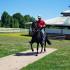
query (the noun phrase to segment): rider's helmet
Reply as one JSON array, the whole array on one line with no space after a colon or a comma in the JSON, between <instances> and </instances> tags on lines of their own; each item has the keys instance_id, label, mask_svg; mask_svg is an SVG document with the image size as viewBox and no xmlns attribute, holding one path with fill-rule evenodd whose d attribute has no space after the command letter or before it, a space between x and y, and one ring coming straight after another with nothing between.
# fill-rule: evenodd
<instances>
[{"instance_id":1,"label":"rider's helmet","mask_svg":"<svg viewBox=\"0 0 70 70\"><path fill-rule=\"evenodd\" d=\"M38 16L38 19L41 19L41 16Z\"/></svg>"}]
</instances>

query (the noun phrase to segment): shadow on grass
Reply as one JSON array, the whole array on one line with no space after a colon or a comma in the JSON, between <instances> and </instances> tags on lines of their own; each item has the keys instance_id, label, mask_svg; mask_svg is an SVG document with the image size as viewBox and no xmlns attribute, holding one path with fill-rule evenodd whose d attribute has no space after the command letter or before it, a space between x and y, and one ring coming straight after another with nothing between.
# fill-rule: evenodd
<instances>
[{"instance_id":1,"label":"shadow on grass","mask_svg":"<svg viewBox=\"0 0 70 70\"><path fill-rule=\"evenodd\" d=\"M32 37L30 35L26 34L22 34L19 36L25 36Z\"/></svg>"}]
</instances>

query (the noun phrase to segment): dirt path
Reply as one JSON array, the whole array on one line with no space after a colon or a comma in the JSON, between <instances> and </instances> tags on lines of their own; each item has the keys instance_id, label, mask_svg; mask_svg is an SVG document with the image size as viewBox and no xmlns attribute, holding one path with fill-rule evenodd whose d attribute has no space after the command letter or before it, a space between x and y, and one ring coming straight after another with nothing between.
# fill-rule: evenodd
<instances>
[{"instance_id":1,"label":"dirt path","mask_svg":"<svg viewBox=\"0 0 70 70\"><path fill-rule=\"evenodd\" d=\"M27 65L36 61L49 54L57 50L53 48L46 48L46 52L45 53L41 53L37 56L35 56L35 53L32 53L31 50L30 50L23 52L15 54L1 58L0 59L0 70L19 70L23 67L27 66ZM37 50L35 49L34 49L35 51ZM40 52L40 49L39 50Z\"/></svg>"}]
</instances>

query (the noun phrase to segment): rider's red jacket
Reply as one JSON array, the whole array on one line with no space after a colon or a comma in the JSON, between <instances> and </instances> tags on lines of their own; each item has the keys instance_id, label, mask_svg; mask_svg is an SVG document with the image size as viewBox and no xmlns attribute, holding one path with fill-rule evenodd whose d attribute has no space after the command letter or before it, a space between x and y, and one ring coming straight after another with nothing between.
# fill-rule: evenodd
<instances>
[{"instance_id":1,"label":"rider's red jacket","mask_svg":"<svg viewBox=\"0 0 70 70\"><path fill-rule=\"evenodd\" d=\"M37 26L40 28L44 28L46 26L44 21L42 20L38 20L37 22Z\"/></svg>"}]
</instances>

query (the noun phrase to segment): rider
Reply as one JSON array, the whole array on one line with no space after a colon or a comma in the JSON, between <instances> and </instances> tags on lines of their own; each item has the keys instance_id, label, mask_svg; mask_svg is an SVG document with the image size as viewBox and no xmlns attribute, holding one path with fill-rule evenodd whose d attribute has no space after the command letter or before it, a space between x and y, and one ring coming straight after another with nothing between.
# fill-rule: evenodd
<instances>
[{"instance_id":1,"label":"rider","mask_svg":"<svg viewBox=\"0 0 70 70\"><path fill-rule=\"evenodd\" d=\"M44 34L45 36L44 32L45 34L45 29L46 25L44 20L42 20L40 16L38 16L37 25L38 29L40 29L43 36L42 37L44 43L45 38Z\"/></svg>"}]
</instances>

